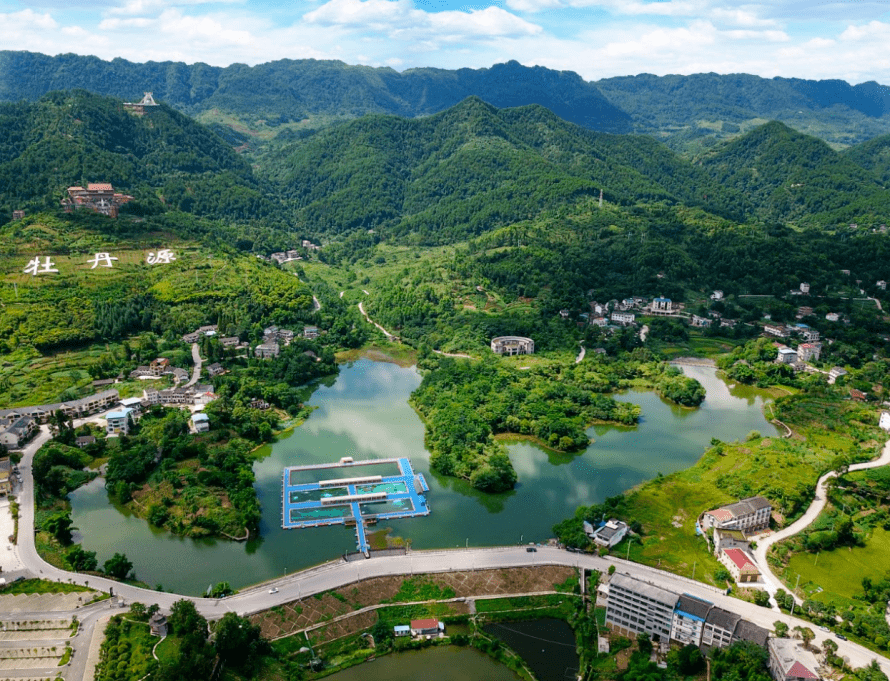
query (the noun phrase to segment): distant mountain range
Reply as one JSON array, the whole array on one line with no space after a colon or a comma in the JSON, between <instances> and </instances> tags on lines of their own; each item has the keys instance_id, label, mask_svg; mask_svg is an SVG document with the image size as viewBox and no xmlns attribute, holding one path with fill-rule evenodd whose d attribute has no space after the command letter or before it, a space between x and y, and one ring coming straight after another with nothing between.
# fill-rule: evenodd
<instances>
[{"instance_id":1,"label":"distant mountain range","mask_svg":"<svg viewBox=\"0 0 890 681\"><path fill-rule=\"evenodd\" d=\"M273 128L305 119L357 117L369 113L386 113L410 118L438 113L473 95L499 108L540 104L565 120L593 130L616 133L635 132L650 134L679 150L692 154L771 120L779 120L800 131L818 137L838 147L853 145L890 132L890 88L873 82L853 86L843 81L814 81L784 78L767 79L746 74L673 76L638 75L587 82L573 72L523 66L514 61L484 69L410 69L401 73L392 69L347 65L339 61L282 60L251 67L237 63L226 68L175 62L132 63L122 59L108 61L69 54L52 57L36 53L0 51L0 101L34 101L52 90L79 88L127 100L139 99L143 91L152 91L158 100L193 116L215 110L231 116L250 127L260 121Z\"/></svg>"}]
</instances>

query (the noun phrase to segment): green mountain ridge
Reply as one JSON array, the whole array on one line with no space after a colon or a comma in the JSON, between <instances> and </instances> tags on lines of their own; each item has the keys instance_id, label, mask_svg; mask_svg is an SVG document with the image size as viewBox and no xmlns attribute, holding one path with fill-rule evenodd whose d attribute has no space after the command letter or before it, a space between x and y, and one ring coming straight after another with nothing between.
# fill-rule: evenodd
<instances>
[{"instance_id":1,"label":"green mountain ridge","mask_svg":"<svg viewBox=\"0 0 890 681\"><path fill-rule=\"evenodd\" d=\"M848 156L834 151L824 142L796 131L780 122L771 122L727 143L702 157L700 163L716 182L746 195L756 207L757 214L763 219L828 225L832 222L842 222L870 212L884 217L890 213L890 198L873 173L857 164Z\"/></svg>"},{"instance_id":2,"label":"green mountain ridge","mask_svg":"<svg viewBox=\"0 0 890 681\"><path fill-rule=\"evenodd\" d=\"M698 204L712 211L740 217L750 209L742 199L711 181L708 175L650 138L596 133L563 121L542 106L499 110L474 97L444 112L418 120L373 115L339 125L264 158L263 167L271 183L277 184L286 200L295 203L299 222L308 231L347 232L362 229L382 228L395 235L415 234L424 244L454 241L535 215L542 210L579 201L597 199L601 188L607 202L628 205L640 201Z\"/></svg>"},{"instance_id":3,"label":"green mountain ridge","mask_svg":"<svg viewBox=\"0 0 890 681\"><path fill-rule=\"evenodd\" d=\"M110 61L70 54L51 56L30 52L0 51L0 101L35 101L52 90L81 88L126 100L138 100L143 91L153 91L158 100L191 115L221 113L232 116L253 130L267 125L275 134L310 117L315 127L340 119L375 113L414 117L438 113L474 95L500 108L538 104L548 108L563 119L597 131L650 134L685 153L693 153L773 119L838 146L850 146L890 132L890 88L872 81L853 85L841 80L818 81L792 78L764 78L748 74L633 75L586 81L575 72L523 66L514 61L479 69L412 68L399 73L393 69L348 65L338 61L280 60L254 66L239 64L219 68L202 63L162 62L133 63L119 58Z\"/></svg>"},{"instance_id":4,"label":"green mountain ridge","mask_svg":"<svg viewBox=\"0 0 890 681\"><path fill-rule=\"evenodd\" d=\"M67 186L91 182L110 182L118 190L135 195L140 210L161 211L165 206L205 215L245 220L276 217L280 209L264 192L246 161L212 131L164 104L141 117L125 111L121 102L80 90L48 94L36 103L0 104L0 183L7 188L0 197L0 210L7 214L16 209L38 210L58 206Z\"/></svg>"}]
</instances>

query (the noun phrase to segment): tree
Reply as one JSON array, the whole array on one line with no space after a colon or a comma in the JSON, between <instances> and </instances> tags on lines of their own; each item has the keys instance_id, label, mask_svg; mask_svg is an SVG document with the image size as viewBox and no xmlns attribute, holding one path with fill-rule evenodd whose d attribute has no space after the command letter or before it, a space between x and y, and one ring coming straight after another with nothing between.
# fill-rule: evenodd
<instances>
[{"instance_id":1,"label":"tree","mask_svg":"<svg viewBox=\"0 0 890 681\"><path fill-rule=\"evenodd\" d=\"M814 632L808 627L797 626L793 629L800 637L803 642L803 646L808 649L815 636Z\"/></svg>"},{"instance_id":2,"label":"tree","mask_svg":"<svg viewBox=\"0 0 890 681\"><path fill-rule=\"evenodd\" d=\"M259 626L252 623L234 613L229 612L224 615L215 627L215 645L217 653L226 664L238 670L250 670L256 666L261 656L270 650L268 643L261 635Z\"/></svg>"},{"instance_id":3,"label":"tree","mask_svg":"<svg viewBox=\"0 0 890 681\"><path fill-rule=\"evenodd\" d=\"M61 544L66 545L70 544L72 540L72 530L77 528L73 528L73 523L67 512L61 511L46 518L43 522L43 528L55 537Z\"/></svg>"},{"instance_id":4,"label":"tree","mask_svg":"<svg viewBox=\"0 0 890 681\"><path fill-rule=\"evenodd\" d=\"M756 605L763 607L769 607L769 593L763 590L756 590L753 595L753 600Z\"/></svg>"},{"instance_id":5,"label":"tree","mask_svg":"<svg viewBox=\"0 0 890 681\"><path fill-rule=\"evenodd\" d=\"M109 576L118 579L123 580L127 578L133 568L133 563L126 558L125 554L119 553L115 553L112 557L104 562L103 567L104 572Z\"/></svg>"},{"instance_id":6,"label":"tree","mask_svg":"<svg viewBox=\"0 0 890 681\"><path fill-rule=\"evenodd\" d=\"M186 599L182 599L175 602L172 607L168 622L174 635L183 636L190 632L200 632L206 639L207 631L207 623L205 618L199 614L194 603Z\"/></svg>"},{"instance_id":7,"label":"tree","mask_svg":"<svg viewBox=\"0 0 890 681\"><path fill-rule=\"evenodd\" d=\"M822 649L828 659L832 658L836 655L838 648L838 644L832 639L828 638L823 641L822 645Z\"/></svg>"},{"instance_id":8,"label":"tree","mask_svg":"<svg viewBox=\"0 0 890 681\"><path fill-rule=\"evenodd\" d=\"M774 628L777 638L783 638L787 637L788 632L789 628L787 624L781 621L775 621L774 624Z\"/></svg>"},{"instance_id":9,"label":"tree","mask_svg":"<svg viewBox=\"0 0 890 681\"><path fill-rule=\"evenodd\" d=\"M640 652L647 656L651 655L653 649L653 645L650 638L648 634L644 632L637 636L637 644Z\"/></svg>"},{"instance_id":10,"label":"tree","mask_svg":"<svg viewBox=\"0 0 890 681\"><path fill-rule=\"evenodd\" d=\"M98 565L95 551L87 551L78 545L74 545L66 553L65 558L72 570L84 572L95 571Z\"/></svg>"}]
</instances>

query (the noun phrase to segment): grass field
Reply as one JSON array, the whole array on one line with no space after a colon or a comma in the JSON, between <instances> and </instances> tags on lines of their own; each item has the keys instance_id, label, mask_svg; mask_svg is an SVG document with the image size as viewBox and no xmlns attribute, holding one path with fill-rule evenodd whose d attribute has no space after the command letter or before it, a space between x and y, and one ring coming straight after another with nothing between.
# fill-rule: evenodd
<instances>
[{"instance_id":1,"label":"grass field","mask_svg":"<svg viewBox=\"0 0 890 681\"><path fill-rule=\"evenodd\" d=\"M790 559L786 576L786 582L796 582L799 573L802 588L818 600L828 600L833 593L849 599L862 590L861 582L864 577L878 579L884 576L890 567L890 533L880 528L876 528L868 539L865 547L841 548L830 551L824 551L815 556L809 553L796 553ZM819 587L824 590L820 593L816 593Z\"/></svg>"},{"instance_id":2,"label":"grass field","mask_svg":"<svg viewBox=\"0 0 890 681\"><path fill-rule=\"evenodd\" d=\"M14 582L4 587L0 588L0 594L5 595L30 594L90 592L94 590L76 584L72 584L39 579L27 579L22 581Z\"/></svg>"}]
</instances>

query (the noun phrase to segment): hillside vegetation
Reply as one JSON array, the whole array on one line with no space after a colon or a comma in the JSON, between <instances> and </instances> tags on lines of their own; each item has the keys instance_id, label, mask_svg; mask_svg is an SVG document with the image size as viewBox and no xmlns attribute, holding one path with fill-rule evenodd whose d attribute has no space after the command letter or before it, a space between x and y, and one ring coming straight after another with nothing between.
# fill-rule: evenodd
<instances>
[{"instance_id":1,"label":"hillside vegetation","mask_svg":"<svg viewBox=\"0 0 890 681\"><path fill-rule=\"evenodd\" d=\"M170 207L208 217L222 217L243 221L277 218L278 207L259 186L249 165L212 131L164 104L141 117L125 111L122 102L80 90L50 93L34 103L0 104L0 183L5 189L0 196L0 213L8 218L12 210L25 209L30 211L58 207L67 187L101 181L113 184L115 190L136 196L137 202L124 209L136 214L156 214Z\"/></svg>"}]
</instances>

